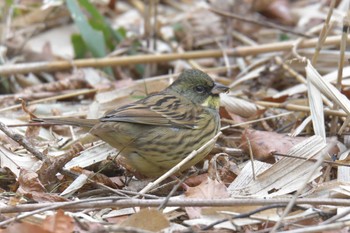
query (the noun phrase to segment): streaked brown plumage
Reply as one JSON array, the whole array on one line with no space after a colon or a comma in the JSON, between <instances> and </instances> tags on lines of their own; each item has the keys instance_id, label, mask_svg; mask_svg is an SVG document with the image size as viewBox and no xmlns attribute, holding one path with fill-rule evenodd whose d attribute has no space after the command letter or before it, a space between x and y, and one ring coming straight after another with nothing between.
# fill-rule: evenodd
<instances>
[{"instance_id":1,"label":"streaked brown plumage","mask_svg":"<svg viewBox=\"0 0 350 233\"><path fill-rule=\"evenodd\" d=\"M108 113L104 117L95 120L89 119L76 119L72 118L52 119L38 119L47 123L74 125L89 129L91 134L95 135L112 146L120 150L128 165L135 169L138 173L148 177L153 177L160 176L182 160L182 159L193 151L199 148L217 134L220 128L220 120L218 112L219 104L219 94L228 91L227 87L213 82L211 78L206 74L198 70L185 70L173 84L161 92L150 95L145 98L130 104L123 106ZM214 145L212 144L199 154L181 169L182 171L192 166L200 161L208 154Z\"/></svg>"}]
</instances>

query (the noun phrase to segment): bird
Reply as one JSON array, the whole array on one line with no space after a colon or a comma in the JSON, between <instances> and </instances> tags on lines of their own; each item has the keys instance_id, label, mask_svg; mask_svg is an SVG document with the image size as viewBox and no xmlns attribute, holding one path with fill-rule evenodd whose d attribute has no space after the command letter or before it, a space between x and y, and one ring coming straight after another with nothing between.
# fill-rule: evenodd
<instances>
[{"instance_id":1,"label":"bird","mask_svg":"<svg viewBox=\"0 0 350 233\"><path fill-rule=\"evenodd\" d=\"M135 173L142 177L159 177L177 164L193 151L198 149L215 136L220 131L220 118L219 114L220 100L220 94L229 92L229 87L213 81L208 74L196 69L185 69L170 86L159 92L151 94L135 102L120 107L108 112L99 119L61 118L37 118L33 120L45 123L63 125L69 125L81 127L118 150L124 161ZM180 169L180 173L196 164L205 158L215 145L214 141Z\"/></svg>"}]
</instances>

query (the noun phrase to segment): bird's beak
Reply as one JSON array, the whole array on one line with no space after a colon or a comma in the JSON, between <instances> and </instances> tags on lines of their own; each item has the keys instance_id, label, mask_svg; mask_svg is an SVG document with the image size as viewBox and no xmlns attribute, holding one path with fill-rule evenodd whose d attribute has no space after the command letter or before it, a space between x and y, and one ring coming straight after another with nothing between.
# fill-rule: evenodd
<instances>
[{"instance_id":1,"label":"bird's beak","mask_svg":"<svg viewBox=\"0 0 350 233\"><path fill-rule=\"evenodd\" d=\"M213 89L212 87L211 93L217 95L221 93L227 93L229 91L229 87L226 86L219 83L215 83Z\"/></svg>"}]
</instances>

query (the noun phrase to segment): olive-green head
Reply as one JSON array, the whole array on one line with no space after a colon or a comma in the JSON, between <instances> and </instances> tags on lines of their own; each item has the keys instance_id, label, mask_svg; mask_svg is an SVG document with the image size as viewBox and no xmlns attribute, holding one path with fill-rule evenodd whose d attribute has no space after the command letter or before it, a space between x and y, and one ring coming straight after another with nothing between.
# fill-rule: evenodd
<instances>
[{"instance_id":1,"label":"olive-green head","mask_svg":"<svg viewBox=\"0 0 350 233\"><path fill-rule=\"evenodd\" d=\"M220 103L219 96L220 93L226 93L229 89L228 87L218 83L216 83L212 80L210 76L203 72L199 70L193 69L185 70L180 74L177 80L172 83L167 89L173 90L174 91L190 100L194 103L207 107L215 109L219 108Z\"/></svg>"}]
</instances>

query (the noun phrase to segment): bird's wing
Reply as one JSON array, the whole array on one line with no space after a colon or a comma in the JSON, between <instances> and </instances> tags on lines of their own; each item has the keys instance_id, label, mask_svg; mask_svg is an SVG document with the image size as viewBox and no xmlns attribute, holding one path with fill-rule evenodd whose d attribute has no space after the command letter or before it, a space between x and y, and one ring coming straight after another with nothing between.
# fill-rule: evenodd
<instances>
[{"instance_id":1,"label":"bird's wing","mask_svg":"<svg viewBox=\"0 0 350 233\"><path fill-rule=\"evenodd\" d=\"M149 125L168 126L172 126L188 128L197 128L200 120L200 115L203 109L197 106L191 102L173 95L158 93L136 102L122 107L112 111L100 119L103 122L124 122L137 123Z\"/></svg>"}]
</instances>

